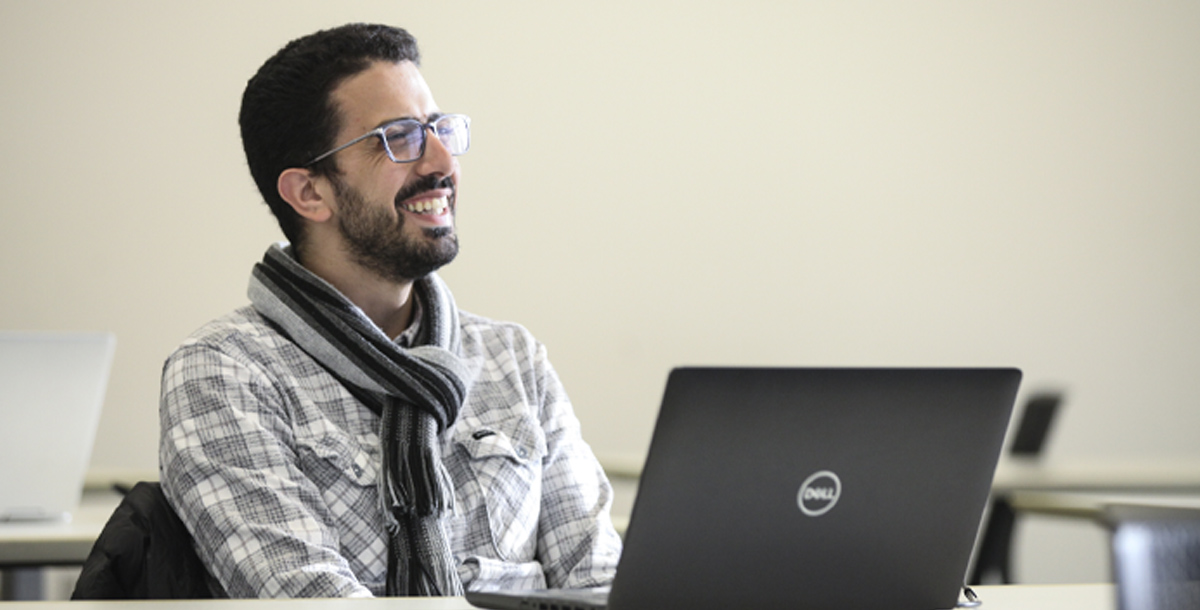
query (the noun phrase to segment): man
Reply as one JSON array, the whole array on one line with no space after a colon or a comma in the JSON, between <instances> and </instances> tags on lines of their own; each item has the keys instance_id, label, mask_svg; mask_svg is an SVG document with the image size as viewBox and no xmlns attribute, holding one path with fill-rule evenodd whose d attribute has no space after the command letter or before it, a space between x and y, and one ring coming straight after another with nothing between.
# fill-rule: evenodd
<instances>
[{"instance_id":1,"label":"man","mask_svg":"<svg viewBox=\"0 0 1200 610\"><path fill-rule=\"evenodd\" d=\"M419 71L417 43L402 29L356 23L293 40L264 64L247 85L239 118L250 171L290 243L275 244L251 273L250 304L203 327L181 345L163 367L160 464L164 492L194 537L197 551L212 574L214 592L236 596L451 595L470 589L598 586L611 582L621 546L610 519L611 487L581 436L577 420L543 347L524 328L461 312L435 271L457 255L458 156L469 148L469 118L440 111Z\"/></svg>"}]
</instances>

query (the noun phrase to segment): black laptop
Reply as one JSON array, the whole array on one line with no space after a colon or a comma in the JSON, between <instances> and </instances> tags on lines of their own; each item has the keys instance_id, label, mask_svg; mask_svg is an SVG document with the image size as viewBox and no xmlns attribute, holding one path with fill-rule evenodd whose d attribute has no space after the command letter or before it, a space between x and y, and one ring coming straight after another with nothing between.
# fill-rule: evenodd
<instances>
[{"instance_id":1,"label":"black laptop","mask_svg":"<svg viewBox=\"0 0 1200 610\"><path fill-rule=\"evenodd\" d=\"M680 368L670 374L629 525L616 579L607 591L468 592L472 605L502 610L592 608L631 610L746 608L935 610L959 605L963 582L1022 374L1017 369Z\"/></svg>"}]
</instances>

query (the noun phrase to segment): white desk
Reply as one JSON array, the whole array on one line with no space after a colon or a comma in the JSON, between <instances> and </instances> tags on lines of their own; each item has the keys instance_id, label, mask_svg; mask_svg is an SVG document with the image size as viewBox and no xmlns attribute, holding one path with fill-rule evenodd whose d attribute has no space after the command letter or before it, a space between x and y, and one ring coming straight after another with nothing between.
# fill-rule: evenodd
<instances>
[{"instance_id":1,"label":"white desk","mask_svg":"<svg viewBox=\"0 0 1200 610\"><path fill-rule=\"evenodd\" d=\"M1114 505L1158 506L1176 508L1200 509L1200 494L1164 493L1157 494L1135 493L1116 493L1061 491L1014 491L1009 494L1010 505L1017 511L1031 513L1087 519L1103 524L1107 507Z\"/></svg>"},{"instance_id":2,"label":"white desk","mask_svg":"<svg viewBox=\"0 0 1200 610\"><path fill-rule=\"evenodd\" d=\"M81 565L87 557L107 521L123 497L114 491L85 491L79 509L74 512L70 522L52 523L8 522L0 523L0 585L4 600L38 598L43 595L42 567L60 565Z\"/></svg>"},{"instance_id":3,"label":"white desk","mask_svg":"<svg viewBox=\"0 0 1200 610\"><path fill-rule=\"evenodd\" d=\"M112 491L89 491L84 493L80 508L73 513L71 521L58 523L16 522L0 523L0 568L82 564L107 521L121 500L121 495Z\"/></svg>"},{"instance_id":4,"label":"white desk","mask_svg":"<svg viewBox=\"0 0 1200 610\"><path fill-rule=\"evenodd\" d=\"M1115 588L1110 584L1088 584L1084 585L1029 585L983 586L973 587L983 602L979 610L1114 610L1116 606Z\"/></svg>"},{"instance_id":5,"label":"white desk","mask_svg":"<svg viewBox=\"0 0 1200 610\"><path fill-rule=\"evenodd\" d=\"M474 608L462 598L392 598L386 599L284 600L205 600L185 601L103 602L84 601L70 602L13 602L4 604L4 610L109 610L119 607L135 606L139 610L411 610L470 610ZM975 588L983 602L981 610L1114 610L1116 605L1114 587L1104 584L1088 585L1044 585L984 586Z\"/></svg>"},{"instance_id":6,"label":"white desk","mask_svg":"<svg viewBox=\"0 0 1200 610\"><path fill-rule=\"evenodd\" d=\"M1073 491L1167 493L1200 493L1200 461L1193 459L1101 459L1097 458L1041 461L1024 461L1010 458L1002 460L997 469L993 483L993 490L999 493L1018 491Z\"/></svg>"}]
</instances>

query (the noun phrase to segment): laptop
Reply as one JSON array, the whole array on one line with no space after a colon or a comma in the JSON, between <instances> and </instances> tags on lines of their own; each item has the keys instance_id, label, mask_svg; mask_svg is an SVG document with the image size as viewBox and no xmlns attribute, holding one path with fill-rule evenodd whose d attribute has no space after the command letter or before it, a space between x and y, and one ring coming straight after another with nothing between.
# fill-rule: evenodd
<instances>
[{"instance_id":1,"label":"laptop","mask_svg":"<svg viewBox=\"0 0 1200 610\"><path fill-rule=\"evenodd\" d=\"M1022 375L1018 369L680 368L670 373L631 517L616 578L609 591L571 592L559 599L551 592L467 592L467 600L475 606L505 610L529 609L608 608L613 610L755 608L932 610L956 607Z\"/></svg>"},{"instance_id":2,"label":"laptop","mask_svg":"<svg viewBox=\"0 0 1200 610\"><path fill-rule=\"evenodd\" d=\"M79 504L104 397L115 347L115 336L106 333L0 332L0 521L66 521Z\"/></svg>"}]
</instances>

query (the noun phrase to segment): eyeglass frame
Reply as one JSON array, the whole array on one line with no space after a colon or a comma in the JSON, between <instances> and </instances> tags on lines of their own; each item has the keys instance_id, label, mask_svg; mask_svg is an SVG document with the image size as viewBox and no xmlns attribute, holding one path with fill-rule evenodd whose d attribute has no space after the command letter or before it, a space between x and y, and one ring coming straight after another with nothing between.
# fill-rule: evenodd
<instances>
[{"instance_id":1,"label":"eyeglass frame","mask_svg":"<svg viewBox=\"0 0 1200 610\"><path fill-rule=\"evenodd\" d=\"M454 156L458 156L468 151L470 147L470 117L464 114L452 113L437 116L424 123L412 118L406 118L390 121L376 128L337 147L319 155L304 164L304 167L309 167L331 156L336 153L373 136L378 136L389 159L395 163L411 163L420 160L424 155L428 138L427 131L434 131L436 137L435 125L439 122L449 118L459 118L464 119L467 130L467 147L462 153L450 153ZM421 143L418 155L411 159L404 161L397 160L388 143L385 134L385 130L397 124L406 122L417 123L420 127Z\"/></svg>"}]
</instances>

